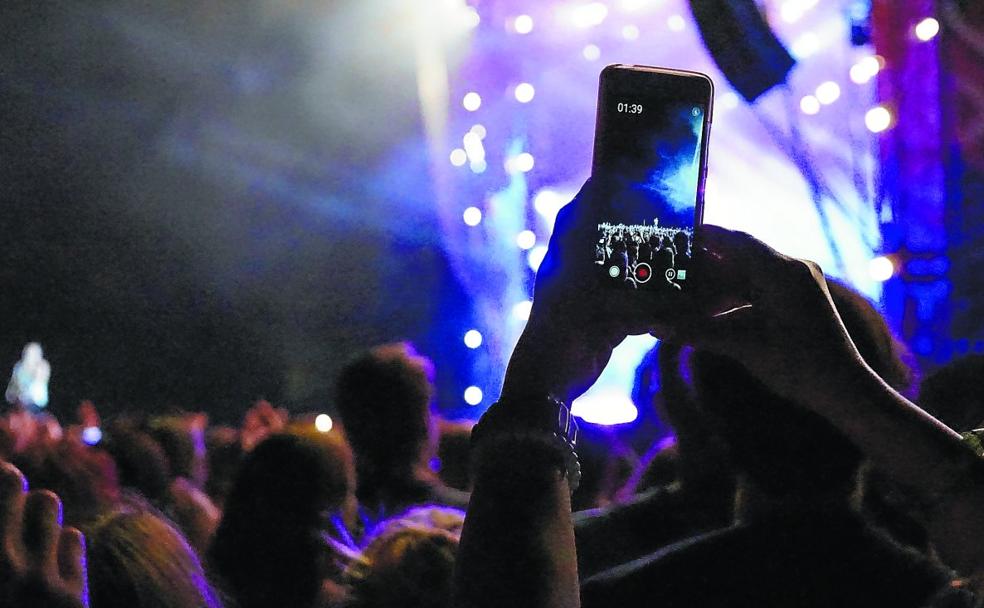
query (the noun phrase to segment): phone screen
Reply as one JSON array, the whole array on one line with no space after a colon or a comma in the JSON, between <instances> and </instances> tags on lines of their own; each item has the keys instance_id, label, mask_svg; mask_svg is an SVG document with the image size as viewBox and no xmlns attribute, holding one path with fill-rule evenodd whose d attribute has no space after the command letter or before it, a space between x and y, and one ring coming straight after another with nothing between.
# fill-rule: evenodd
<instances>
[{"instance_id":1,"label":"phone screen","mask_svg":"<svg viewBox=\"0 0 984 608\"><path fill-rule=\"evenodd\" d=\"M592 254L604 282L620 288L655 290L681 290L694 280L690 273L694 230L701 220L707 141L713 87L709 78L701 74L635 66L608 66L601 75L593 173L610 186L609 203L601 214Z\"/></svg>"}]
</instances>

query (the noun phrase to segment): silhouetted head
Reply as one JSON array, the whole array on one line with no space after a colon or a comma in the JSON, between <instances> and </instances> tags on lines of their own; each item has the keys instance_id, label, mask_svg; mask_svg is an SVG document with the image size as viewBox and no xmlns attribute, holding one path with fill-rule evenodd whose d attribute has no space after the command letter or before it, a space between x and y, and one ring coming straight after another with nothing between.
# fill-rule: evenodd
<instances>
[{"instance_id":1,"label":"silhouetted head","mask_svg":"<svg viewBox=\"0 0 984 608\"><path fill-rule=\"evenodd\" d=\"M851 442L820 416L791 401L775 395L736 360L697 350L692 360L696 387L701 407L719 417L722 434L728 443L736 466L760 489L773 496L793 496L810 499L836 495L847 496L855 488L862 455ZM841 284L829 281L830 291L838 311L854 343L869 366L892 386L905 390L911 382L913 374L903 361L901 348L876 310L863 297Z\"/></svg>"},{"instance_id":2,"label":"silhouetted head","mask_svg":"<svg viewBox=\"0 0 984 608\"><path fill-rule=\"evenodd\" d=\"M333 517L341 515L349 500L354 483L351 454L341 433L329 433L320 441L294 434L277 434L266 439L244 458L225 504L225 512L209 551L209 564L241 608L268 606L308 606L317 596L328 570L329 549L324 536L330 529Z\"/></svg>"},{"instance_id":3,"label":"silhouetted head","mask_svg":"<svg viewBox=\"0 0 984 608\"><path fill-rule=\"evenodd\" d=\"M356 358L343 369L337 383L336 402L345 431L355 452L360 475L377 475L394 472L402 474L410 471L421 462L429 449L433 434L430 406L433 391L431 362L415 352L412 346L406 343L396 343L376 347Z\"/></svg>"},{"instance_id":4,"label":"silhouetted head","mask_svg":"<svg viewBox=\"0 0 984 608\"><path fill-rule=\"evenodd\" d=\"M688 235L682 231L678 231L673 238L673 243L678 254L683 255L690 255L690 243Z\"/></svg>"}]
</instances>

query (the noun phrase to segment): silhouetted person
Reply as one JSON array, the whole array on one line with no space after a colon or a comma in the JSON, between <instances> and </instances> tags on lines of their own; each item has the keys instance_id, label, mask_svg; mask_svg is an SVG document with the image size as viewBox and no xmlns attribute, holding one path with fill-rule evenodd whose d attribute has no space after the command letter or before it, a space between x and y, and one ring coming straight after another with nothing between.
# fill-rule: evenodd
<instances>
[{"instance_id":1,"label":"silhouetted person","mask_svg":"<svg viewBox=\"0 0 984 608\"><path fill-rule=\"evenodd\" d=\"M275 434L263 441L245 457L226 502L223 517L208 553L209 570L216 575L223 590L234 599L238 608L311 607L333 577L340 577L340 571L330 538L335 529L351 512L354 506L354 469L349 448L340 434L330 433L321 441L293 434Z\"/></svg>"},{"instance_id":2,"label":"silhouetted person","mask_svg":"<svg viewBox=\"0 0 984 608\"><path fill-rule=\"evenodd\" d=\"M348 364L341 373L336 388L336 400L343 426L355 452L358 475L358 496L360 504L375 518L383 518L400 512L411 506L431 503L462 507L467 504L467 495L444 485L429 467L429 461L436 452L436 430L431 411L433 391L431 362L417 354L408 343L396 343L375 347Z\"/></svg>"}]
</instances>

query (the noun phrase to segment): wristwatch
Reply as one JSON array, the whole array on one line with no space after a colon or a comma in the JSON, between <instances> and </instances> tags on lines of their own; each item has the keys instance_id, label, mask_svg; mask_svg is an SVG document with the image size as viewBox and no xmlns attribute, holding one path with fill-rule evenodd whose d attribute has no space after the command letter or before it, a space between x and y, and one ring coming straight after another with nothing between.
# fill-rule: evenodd
<instances>
[{"instance_id":1,"label":"wristwatch","mask_svg":"<svg viewBox=\"0 0 984 608\"><path fill-rule=\"evenodd\" d=\"M581 469L576 450L578 426L568 406L551 394L525 398L512 398L494 403L485 413L472 430L471 443L474 449L490 438L517 437L529 437L544 440L556 448L561 473L567 480L571 493L575 491L580 483Z\"/></svg>"}]
</instances>

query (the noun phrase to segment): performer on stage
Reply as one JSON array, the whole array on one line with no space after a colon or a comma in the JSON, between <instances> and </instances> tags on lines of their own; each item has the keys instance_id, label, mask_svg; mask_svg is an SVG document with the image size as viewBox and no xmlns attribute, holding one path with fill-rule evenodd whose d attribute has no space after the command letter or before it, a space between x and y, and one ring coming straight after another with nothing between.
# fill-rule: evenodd
<instances>
[{"instance_id":1,"label":"performer on stage","mask_svg":"<svg viewBox=\"0 0 984 608\"><path fill-rule=\"evenodd\" d=\"M43 352L40 344L33 342L25 346L21 360L15 364L6 392L6 400L13 405L21 407L33 413L37 413L47 406L49 398L48 391L48 384L50 376L50 365L43 357Z\"/></svg>"}]
</instances>

